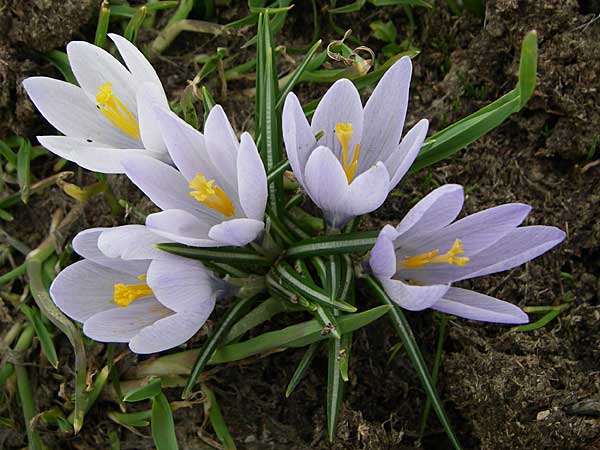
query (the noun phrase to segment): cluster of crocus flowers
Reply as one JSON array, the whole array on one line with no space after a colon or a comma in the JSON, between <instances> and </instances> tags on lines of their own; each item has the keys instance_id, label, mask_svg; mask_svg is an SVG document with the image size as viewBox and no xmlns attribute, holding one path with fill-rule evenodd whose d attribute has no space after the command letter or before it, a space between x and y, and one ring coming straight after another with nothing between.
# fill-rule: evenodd
<instances>
[{"instance_id":1,"label":"cluster of crocus flowers","mask_svg":"<svg viewBox=\"0 0 600 450\"><path fill-rule=\"evenodd\" d=\"M208 271L200 262L160 252L152 244L162 241L160 237L153 234L142 225L112 228L92 228L79 233L73 240L73 248L84 259L69 266L59 273L50 288L51 297L59 308L69 317L83 324L83 332L95 341L128 343L131 350L136 353L145 354L158 352L172 348L187 342L204 324L213 310L216 300L231 292L232 287Z\"/></svg>"},{"instance_id":2,"label":"cluster of crocus flowers","mask_svg":"<svg viewBox=\"0 0 600 450\"><path fill-rule=\"evenodd\" d=\"M79 86L67 82L45 77L32 77L24 80L23 84L30 98L43 115L63 136L38 136L38 141L46 148L59 156L90 170L103 173L124 173L119 159L125 155L143 154L166 161L169 157L154 114L154 106L169 108L164 90L155 70L139 50L122 36L109 34L125 63L127 68L106 51L92 44L81 41L74 41L68 44L67 51L70 66Z\"/></svg>"},{"instance_id":3,"label":"cluster of crocus flowers","mask_svg":"<svg viewBox=\"0 0 600 450\"><path fill-rule=\"evenodd\" d=\"M527 226L519 227L531 210L528 205L516 203L502 205L479 212L454 221L461 211L463 203L463 189L460 185L447 184L433 191L413 207L395 229L388 224L381 231L369 259L370 267L392 300L402 307L411 310L420 310L431 308L453 315L476 320L501 323L524 323L528 321L527 315L514 305L467 289L452 287L452 283L511 269L533 259L554 247L564 240L565 233L554 226Z\"/></svg>"},{"instance_id":4,"label":"cluster of crocus flowers","mask_svg":"<svg viewBox=\"0 0 600 450\"><path fill-rule=\"evenodd\" d=\"M344 79L337 81L327 92L317 106L311 124L307 121L299 101L293 93L288 94L283 109L283 134L288 158L297 180L315 203L321 208L328 223L332 227L339 228L354 217L371 212L381 206L389 193L405 175L418 154L428 130L428 121L422 118L401 140L407 109L412 66L410 58L404 56L386 72L363 108L359 93L351 81Z\"/></svg>"}]
</instances>

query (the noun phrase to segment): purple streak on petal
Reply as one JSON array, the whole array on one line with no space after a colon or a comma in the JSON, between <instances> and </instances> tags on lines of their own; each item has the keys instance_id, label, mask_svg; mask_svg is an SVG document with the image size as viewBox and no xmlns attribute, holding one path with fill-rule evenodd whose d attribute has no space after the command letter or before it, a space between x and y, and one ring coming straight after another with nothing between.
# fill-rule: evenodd
<instances>
[{"instance_id":1,"label":"purple streak on petal","mask_svg":"<svg viewBox=\"0 0 600 450\"><path fill-rule=\"evenodd\" d=\"M255 240L260 236L264 229L264 223L253 219L243 218L226 221L213 226L210 230L208 234L209 237L221 245L243 246Z\"/></svg>"},{"instance_id":2,"label":"purple streak on petal","mask_svg":"<svg viewBox=\"0 0 600 450\"><path fill-rule=\"evenodd\" d=\"M374 246L371 251L369 260L369 264L376 277L381 278L391 278L396 272L396 258L393 240L396 236L396 230L390 225L386 225L381 231Z\"/></svg>"},{"instance_id":3,"label":"purple streak on petal","mask_svg":"<svg viewBox=\"0 0 600 450\"><path fill-rule=\"evenodd\" d=\"M469 319L488 322L511 324L521 324L528 323L529 319L526 313L516 306L507 302L482 294L465 289L455 288L450 288L441 300L431 306L431 308L449 314Z\"/></svg>"},{"instance_id":4,"label":"purple streak on petal","mask_svg":"<svg viewBox=\"0 0 600 450\"><path fill-rule=\"evenodd\" d=\"M301 107L299 100L293 93L289 93L286 98L283 109L282 121L283 135L287 154L293 171L299 183L304 187L304 169L310 154L317 144L314 135Z\"/></svg>"},{"instance_id":5,"label":"purple streak on petal","mask_svg":"<svg viewBox=\"0 0 600 450\"><path fill-rule=\"evenodd\" d=\"M393 279L382 279L381 282L386 292L394 302L403 308L413 311L419 311L430 307L438 301L449 289L449 285L438 285L424 286L410 285L402 281Z\"/></svg>"},{"instance_id":6,"label":"purple streak on petal","mask_svg":"<svg viewBox=\"0 0 600 450\"><path fill-rule=\"evenodd\" d=\"M148 354L155 353L170 349L185 343L194 336L206 321L212 310L212 307L207 314L203 313L191 312L177 313L164 318L160 319L139 331L129 342L130 350L135 353L142 354Z\"/></svg>"},{"instance_id":7,"label":"purple streak on petal","mask_svg":"<svg viewBox=\"0 0 600 450\"><path fill-rule=\"evenodd\" d=\"M384 75L371 95L364 108L364 128L361 143L361 150L364 157L359 162L359 171L362 172L378 161L384 161L397 149L402 133L407 110L409 88L412 70L412 65L409 57L403 57L392 66Z\"/></svg>"},{"instance_id":8,"label":"purple streak on petal","mask_svg":"<svg viewBox=\"0 0 600 450\"><path fill-rule=\"evenodd\" d=\"M111 258L120 258L126 260L148 260L162 257L167 254L154 246L159 243L164 243L168 241L167 239L154 233L143 225L125 225L117 227L105 229L100 235L97 242L97 246L103 254Z\"/></svg>"},{"instance_id":9,"label":"purple streak on petal","mask_svg":"<svg viewBox=\"0 0 600 450\"><path fill-rule=\"evenodd\" d=\"M236 165L239 142L231 125L225 113L220 105L216 105L210 111L206 121L204 130L206 142L206 148L212 162L216 170L220 172L220 176L217 182L226 182L230 183L229 189L236 193L238 192L237 181L237 169Z\"/></svg>"},{"instance_id":10,"label":"purple streak on petal","mask_svg":"<svg viewBox=\"0 0 600 450\"><path fill-rule=\"evenodd\" d=\"M318 140L317 145L324 146L330 149L337 159L341 154L341 145L335 135L335 128L338 123L350 123L353 127L353 135L349 145L350 152L353 152L356 145L360 143L363 129L363 109L359 93L351 81L347 79L340 79L333 84L330 89L326 92L316 109L312 120L311 127L313 135L315 135L322 131L325 134Z\"/></svg>"},{"instance_id":11,"label":"purple streak on petal","mask_svg":"<svg viewBox=\"0 0 600 450\"><path fill-rule=\"evenodd\" d=\"M397 148L388 158L385 162L386 167L390 173L391 179L389 187L390 191L394 189L410 168L418 155L427 133L429 124L426 119L422 119L410 130L402 140L400 144Z\"/></svg>"}]
</instances>

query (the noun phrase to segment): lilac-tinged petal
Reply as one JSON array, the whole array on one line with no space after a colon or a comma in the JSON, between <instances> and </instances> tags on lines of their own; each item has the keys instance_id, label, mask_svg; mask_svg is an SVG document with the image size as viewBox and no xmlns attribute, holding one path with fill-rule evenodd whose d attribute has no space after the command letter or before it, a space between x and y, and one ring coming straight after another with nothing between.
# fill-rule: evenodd
<instances>
[{"instance_id":1,"label":"lilac-tinged petal","mask_svg":"<svg viewBox=\"0 0 600 450\"><path fill-rule=\"evenodd\" d=\"M376 209L383 204L389 192L389 177L388 172L383 163L379 162L376 165L371 167L354 179L348 188L347 201L351 208L351 215L356 216L368 213Z\"/></svg>"},{"instance_id":2,"label":"lilac-tinged petal","mask_svg":"<svg viewBox=\"0 0 600 450\"><path fill-rule=\"evenodd\" d=\"M528 323L529 319L526 313L516 306L507 302L482 294L465 289L455 288L450 288L443 298L430 307L430 308L449 314L469 319L488 322L511 324L521 324Z\"/></svg>"},{"instance_id":3,"label":"lilac-tinged petal","mask_svg":"<svg viewBox=\"0 0 600 450\"><path fill-rule=\"evenodd\" d=\"M177 312L183 312L187 311L206 314L208 317L214 306L214 300L225 287L223 281L215 277L198 261L172 255L168 255L160 259L151 262L147 275L147 283L154 293L158 301L166 307Z\"/></svg>"},{"instance_id":4,"label":"lilac-tinged petal","mask_svg":"<svg viewBox=\"0 0 600 450\"><path fill-rule=\"evenodd\" d=\"M520 224L524 220L531 210L530 205L514 203L502 205L475 213L427 236L422 236L418 243L409 246L405 249L399 249L402 255L411 256L438 249L441 255L449 250L457 238L461 240L464 256L470 257L492 245Z\"/></svg>"},{"instance_id":5,"label":"lilac-tinged petal","mask_svg":"<svg viewBox=\"0 0 600 450\"><path fill-rule=\"evenodd\" d=\"M177 313L161 319L139 331L129 342L129 347L132 352L140 354L148 354L155 353L170 349L183 344L193 337L207 320L210 312L208 314L192 312L185 312L183 313Z\"/></svg>"},{"instance_id":6,"label":"lilac-tinged petal","mask_svg":"<svg viewBox=\"0 0 600 450\"><path fill-rule=\"evenodd\" d=\"M53 153L60 157L73 162L83 168L100 173L115 174L125 173L120 161L123 157L139 155L153 157L158 155L151 153L147 150L134 148L130 149L103 147L104 143L91 143L83 139L64 136L38 136L37 138L40 144Z\"/></svg>"},{"instance_id":7,"label":"lilac-tinged petal","mask_svg":"<svg viewBox=\"0 0 600 450\"><path fill-rule=\"evenodd\" d=\"M106 228L101 232L97 241L97 246L103 254L110 258L108 259L118 258L124 260L149 260L163 257L168 254L156 248L156 244L168 242L167 239L152 232L148 228L143 225L126 225L112 228Z\"/></svg>"},{"instance_id":8,"label":"lilac-tinged petal","mask_svg":"<svg viewBox=\"0 0 600 450\"><path fill-rule=\"evenodd\" d=\"M239 196L240 202L244 212L248 218L261 221L263 218L267 201L267 181L265 169L255 144L251 136L247 133L243 133L241 137L241 143L238 151L237 162L237 172Z\"/></svg>"},{"instance_id":9,"label":"lilac-tinged petal","mask_svg":"<svg viewBox=\"0 0 600 450\"><path fill-rule=\"evenodd\" d=\"M396 273L396 258L393 240L396 233L394 228L390 225L386 225L380 233L375 244L370 253L369 264L376 277L381 278L390 278Z\"/></svg>"},{"instance_id":10,"label":"lilac-tinged petal","mask_svg":"<svg viewBox=\"0 0 600 450\"><path fill-rule=\"evenodd\" d=\"M359 171L363 171L378 161L384 161L397 149L402 133L407 110L409 89L412 70L412 64L410 58L405 56L395 63L383 76L364 107L364 126L361 143L361 150L364 157L359 163Z\"/></svg>"},{"instance_id":11,"label":"lilac-tinged petal","mask_svg":"<svg viewBox=\"0 0 600 450\"><path fill-rule=\"evenodd\" d=\"M388 296L396 303L403 308L413 311L423 310L430 307L437 302L449 289L449 285L434 285L426 286L410 285L402 281L393 279L382 279L381 282Z\"/></svg>"},{"instance_id":12,"label":"lilac-tinged petal","mask_svg":"<svg viewBox=\"0 0 600 450\"><path fill-rule=\"evenodd\" d=\"M311 198L323 211L330 225L340 221L343 218L337 217L339 211L346 211L351 208L345 203L348 189L348 185L346 175L340 163L329 148L323 147L317 147L310 156L306 165L304 174L307 192Z\"/></svg>"},{"instance_id":13,"label":"lilac-tinged petal","mask_svg":"<svg viewBox=\"0 0 600 450\"><path fill-rule=\"evenodd\" d=\"M166 162L170 162L170 158L167 152L167 148L164 142L155 112L155 106L161 104L161 95L164 95L163 88L152 83L144 83L138 91L136 96L138 111L138 117L141 139L145 148L150 149L156 152L164 153L164 156L160 159ZM169 108L167 103L163 108Z\"/></svg>"},{"instance_id":14,"label":"lilac-tinged petal","mask_svg":"<svg viewBox=\"0 0 600 450\"><path fill-rule=\"evenodd\" d=\"M396 247L406 242L410 242L414 237L420 234L427 234L441 229L451 223L459 214L462 208L464 197L462 186L454 184L446 184L436 189L419 201L405 216L396 228L396 230L400 236L397 242Z\"/></svg>"},{"instance_id":15,"label":"lilac-tinged petal","mask_svg":"<svg viewBox=\"0 0 600 450\"><path fill-rule=\"evenodd\" d=\"M84 92L81 88L70 83L45 77L31 77L23 80L23 85L33 103L46 119L58 130L65 135L82 140L86 143L86 139L93 141L93 146L127 148L141 148L140 142L128 136L117 128L110 124Z\"/></svg>"},{"instance_id":16,"label":"lilac-tinged petal","mask_svg":"<svg viewBox=\"0 0 600 450\"><path fill-rule=\"evenodd\" d=\"M113 300L113 294L114 284L120 283L127 284L136 284L140 282L136 277L111 269L88 260L81 260L65 268L57 275L50 288L50 294L54 302L61 311L76 321L83 322L97 313L111 309L116 306Z\"/></svg>"},{"instance_id":17,"label":"lilac-tinged petal","mask_svg":"<svg viewBox=\"0 0 600 450\"><path fill-rule=\"evenodd\" d=\"M204 134L206 142L206 149L215 168L220 174L218 181L226 181L231 183L230 189L234 192L237 192L237 170L236 165L239 143L232 127L225 113L220 105L216 105L210 111L205 124L204 130Z\"/></svg>"},{"instance_id":18,"label":"lilac-tinged petal","mask_svg":"<svg viewBox=\"0 0 600 450\"><path fill-rule=\"evenodd\" d=\"M172 314L172 311L165 308L158 302L154 298L138 299L126 307L117 307L95 314L84 322L83 331L85 335L94 340L101 342L128 342L144 328L151 325L155 322Z\"/></svg>"},{"instance_id":19,"label":"lilac-tinged petal","mask_svg":"<svg viewBox=\"0 0 600 450\"><path fill-rule=\"evenodd\" d=\"M218 222L210 221L203 221L198 217L184 210L173 209L158 213L150 214L146 219L146 226L153 232L169 240L187 245L202 247L207 247L218 246L218 244L207 236L212 225Z\"/></svg>"},{"instance_id":20,"label":"lilac-tinged petal","mask_svg":"<svg viewBox=\"0 0 600 450\"><path fill-rule=\"evenodd\" d=\"M352 153L356 145L360 143L362 134L363 124L363 109L359 93L351 81L347 79L342 79L335 82L325 94L316 109L312 120L311 127L314 136L323 131L324 135L318 140L317 145L328 147L338 159L341 154L341 145L335 135L335 128L338 123L350 123L353 128L353 135L348 147Z\"/></svg>"},{"instance_id":21,"label":"lilac-tinged petal","mask_svg":"<svg viewBox=\"0 0 600 450\"><path fill-rule=\"evenodd\" d=\"M108 35L116 46L127 67L138 85L147 82L154 84L157 88L156 93L156 98L162 106L168 107L168 101L160 80L154 69L150 63L136 46L122 36L110 32Z\"/></svg>"},{"instance_id":22,"label":"lilac-tinged petal","mask_svg":"<svg viewBox=\"0 0 600 450\"><path fill-rule=\"evenodd\" d=\"M99 246L99 238L104 232L114 230L114 228L101 228L93 228L82 231L76 235L72 242L74 251L83 257L93 262L117 271L126 273L135 277L146 273L149 261L124 261L103 253Z\"/></svg>"},{"instance_id":23,"label":"lilac-tinged petal","mask_svg":"<svg viewBox=\"0 0 600 450\"><path fill-rule=\"evenodd\" d=\"M462 274L456 281L508 270L525 263L543 254L563 241L566 236L565 232L555 227L547 226L527 226L514 229L492 245L474 256L464 268L466 273Z\"/></svg>"},{"instance_id":24,"label":"lilac-tinged petal","mask_svg":"<svg viewBox=\"0 0 600 450\"><path fill-rule=\"evenodd\" d=\"M388 158L385 162L386 167L391 175L390 187L390 191L395 188L402 178L409 170L420 151L422 145L427 133L429 124L426 119L422 119L410 130L402 140L399 146Z\"/></svg>"},{"instance_id":25,"label":"lilac-tinged petal","mask_svg":"<svg viewBox=\"0 0 600 450\"><path fill-rule=\"evenodd\" d=\"M287 154L293 171L299 183L304 187L304 169L311 152L316 146L316 140L298 99L295 94L289 93L286 98L283 109L282 120L283 137Z\"/></svg>"},{"instance_id":26,"label":"lilac-tinged petal","mask_svg":"<svg viewBox=\"0 0 600 450\"><path fill-rule=\"evenodd\" d=\"M209 237L221 245L243 246L257 239L264 230L264 222L246 218L239 218L226 221L213 226L208 233Z\"/></svg>"},{"instance_id":27,"label":"lilac-tinged petal","mask_svg":"<svg viewBox=\"0 0 600 450\"><path fill-rule=\"evenodd\" d=\"M126 107L132 114L137 115L135 94L137 89L136 81L130 72L116 59L106 51L95 45L81 41L72 41L67 46L67 52L70 66L78 83L92 101L95 102L95 97L100 87L110 81L114 94Z\"/></svg>"}]
</instances>

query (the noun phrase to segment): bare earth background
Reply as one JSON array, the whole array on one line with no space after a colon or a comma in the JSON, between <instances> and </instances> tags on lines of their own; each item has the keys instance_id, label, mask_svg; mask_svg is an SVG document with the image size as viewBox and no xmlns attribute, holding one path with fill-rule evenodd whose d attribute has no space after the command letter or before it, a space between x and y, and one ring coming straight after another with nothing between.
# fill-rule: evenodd
<instances>
[{"instance_id":1,"label":"bare earth background","mask_svg":"<svg viewBox=\"0 0 600 450\"><path fill-rule=\"evenodd\" d=\"M481 291L523 306L570 303L570 307L548 326L530 333L510 332L510 328L457 319L449 323L440 376L440 392L465 448L477 449L600 449L600 247L600 152L589 157L589 150L600 131L600 21L590 23L600 12L600 3L594 0L488 0L484 19L451 15L446 3L440 0L432 10L416 9L414 45L422 52L415 58L408 126L425 116L430 119L432 133L472 112L514 87L520 43L527 30L538 30L540 52L538 82L534 95L524 110L450 160L407 177L383 208L363 223L363 228L376 229L385 223L396 223L420 196L447 182L464 184L468 193L465 214L505 202L527 202L535 208L526 223L556 225L567 231L569 237L561 247L519 269L469 283ZM390 326L383 320L356 333L351 362L351 378L334 446L327 443L325 425L326 358L317 358L307 377L288 401L284 391L302 351L287 351L244 365L233 365L218 372L210 383L218 396L225 418L241 449L415 449L424 395L408 362L400 352L386 368L389 349L397 342ZM0 0L0 139L15 133L34 139L36 134L54 133L30 104L20 84L29 75L60 76L39 54L75 39L93 41L98 2L90 0ZM227 38L216 38L183 33L155 64L172 100L196 73L193 55L214 52L219 45L235 51L254 34L250 28ZM41 434L51 449L108 449L108 430L118 429L123 449L153 448L148 429L143 438L113 424L105 415L117 405L101 400L87 417L83 430L73 438L48 429ZM16 220L1 225L6 231L34 248L46 236L52 212L59 208L69 210L76 203L56 187L11 210ZM29 370L39 411L66 404L64 394L72 392L73 356L66 338L58 337L60 369L55 372L46 361L37 360ZM401 38L408 32L407 19L401 8L366 8L360 13L335 18L378 53L382 44L370 37L369 23L377 19L394 22ZM217 82L210 89L229 115L237 131L252 128L253 99L244 91L253 85L251 79L228 84L227 98L222 97ZM310 2L297 2L275 44L291 47L307 46L312 27ZM202 406L175 412L180 449L209 449L196 434L203 420ZM132 217L113 218L102 198L89 201L67 239L86 227L136 222ZM21 413L12 400L0 414L15 419L18 429L0 428L0 448L17 449L26 445ZM432 356L438 329L430 312L409 315L424 352ZM153 207L122 177L110 177L116 194L148 212ZM437 421L432 417L421 449L445 449L450 447ZM246 1L233 2L216 10L222 24L247 15ZM7 303L0 304L0 332L4 333L20 313ZM33 165L34 177L49 176L56 158L42 158ZM305 102L322 95L326 86L302 85L297 90ZM103 365L104 345L89 346L89 363L92 368ZM323 41L340 38L323 21ZM154 30L144 30L137 41L140 46L154 38ZM86 184L94 179L80 171L74 182ZM128 354L121 363L124 368L136 363L136 357ZM252 56L252 49L241 53L239 64ZM292 66L282 60L279 68L282 73ZM366 306L372 301L362 295L359 300ZM11 290L21 293L22 287L16 282ZM270 326L282 326L286 319L279 319Z\"/></svg>"}]
</instances>

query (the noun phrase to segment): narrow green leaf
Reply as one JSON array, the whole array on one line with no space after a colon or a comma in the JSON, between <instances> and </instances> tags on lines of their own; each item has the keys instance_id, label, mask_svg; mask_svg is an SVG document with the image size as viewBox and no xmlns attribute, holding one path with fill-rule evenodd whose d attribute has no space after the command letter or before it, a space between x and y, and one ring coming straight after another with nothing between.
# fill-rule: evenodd
<instances>
[{"instance_id":1,"label":"narrow green leaf","mask_svg":"<svg viewBox=\"0 0 600 450\"><path fill-rule=\"evenodd\" d=\"M194 0L180 0L179 5L177 9L173 15L169 20L168 25L172 24L182 20L187 19L194 5Z\"/></svg>"},{"instance_id":2,"label":"narrow green leaf","mask_svg":"<svg viewBox=\"0 0 600 450\"><path fill-rule=\"evenodd\" d=\"M163 243L165 244L157 244L157 248L173 254L203 261L222 263L241 264L268 266L272 265L272 262L266 258L251 251L235 247L222 247L208 248L192 247L179 244Z\"/></svg>"},{"instance_id":3,"label":"narrow green leaf","mask_svg":"<svg viewBox=\"0 0 600 450\"><path fill-rule=\"evenodd\" d=\"M46 326L43 322L38 311L25 304L21 304L20 308L32 325L39 340L43 351L51 365L56 369L58 366L58 359L55 347L51 336Z\"/></svg>"},{"instance_id":4,"label":"narrow green leaf","mask_svg":"<svg viewBox=\"0 0 600 450\"><path fill-rule=\"evenodd\" d=\"M161 378L151 378L147 384L135 388L125 393L123 400L127 402L135 402L139 401L146 400L156 397L161 391Z\"/></svg>"},{"instance_id":5,"label":"narrow green leaf","mask_svg":"<svg viewBox=\"0 0 600 450\"><path fill-rule=\"evenodd\" d=\"M101 4L98 19L94 41L95 45L101 48L105 47L110 18L110 5L107 0L103 0Z\"/></svg>"},{"instance_id":6,"label":"narrow green leaf","mask_svg":"<svg viewBox=\"0 0 600 450\"><path fill-rule=\"evenodd\" d=\"M322 40L318 40L309 50L304 57L301 63L290 75L286 82L283 86L277 100L275 107L278 109L282 106L288 93L292 91L294 87L299 80L307 69L317 49L321 46Z\"/></svg>"},{"instance_id":7,"label":"narrow green leaf","mask_svg":"<svg viewBox=\"0 0 600 450\"><path fill-rule=\"evenodd\" d=\"M203 106L204 114L204 123L206 123L207 118L210 111L216 104L215 100L214 99L208 90L206 86L202 86L201 91L201 98Z\"/></svg>"},{"instance_id":8,"label":"narrow green leaf","mask_svg":"<svg viewBox=\"0 0 600 450\"><path fill-rule=\"evenodd\" d=\"M149 421L152 415L152 410L143 411L131 413L125 413L114 411L108 412L107 415L113 421L120 425L128 427L144 427L149 425L151 423Z\"/></svg>"},{"instance_id":9,"label":"narrow green leaf","mask_svg":"<svg viewBox=\"0 0 600 450\"><path fill-rule=\"evenodd\" d=\"M161 391L153 400L152 404L151 421L151 428L154 441L157 450L178 450L178 446L175 431L173 416L169 403L165 395Z\"/></svg>"},{"instance_id":10,"label":"narrow green leaf","mask_svg":"<svg viewBox=\"0 0 600 450\"><path fill-rule=\"evenodd\" d=\"M232 326L232 327L223 339L226 344L236 340L248 331L269 320L274 316L280 313L290 311L292 308L285 303L279 300L273 298L269 298L253 309Z\"/></svg>"},{"instance_id":11,"label":"narrow green leaf","mask_svg":"<svg viewBox=\"0 0 600 450\"><path fill-rule=\"evenodd\" d=\"M205 413L207 413L212 426L223 447L224 450L236 450L237 448L222 415L221 411L214 393L206 384L202 384L201 390L206 396L208 401L205 404Z\"/></svg>"},{"instance_id":12,"label":"narrow green leaf","mask_svg":"<svg viewBox=\"0 0 600 450\"><path fill-rule=\"evenodd\" d=\"M537 66L538 52L537 35L536 31L530 31L525 37L522 43L520 59L519 74L518 89L521 102L520 103L519 109L525 105L533 93L536 85Z\"/></svg>"},{"instance_id":13,"label":"narrow green leaf","mask_svg":"<svg viewBox=\"0 0 600 450\"><path fill-rule=\"evenodd\" d=\"M128 23L123 35L126 39L135 44L137 38L137 34L139 29L142 25L146 16L148 11L146 6L142 6L137 9L135 13Z\"/></svg>"},{"instance_id":14,"label":"narrow green leaf","mask_svg":"<svg viewBox=\"0 0 600 450\"><path fill-rule=\"evenodd\" d=\"M267 182L269 182L273 180L277 177L284 173L284 172L290 168L290 163L288 159L282 161L268 173L267 178Z\"/></svg>"},{"instance_id":15,"label":"narrow green leaf","mask_svg":"<svg viewBox=\"0 0 600 450\"><path fill-rule=\"evenodd\" d=\"M20 189L20 194L22 202L26 204L28 203L30 192L31 175L30 168L32 146L28 139L20 138L20 146L17 155L17 178Z\"/></svg>"},{"instance_id":16,"label":"narrow green leaf","mask_svg":"<svg viewBox=\"0 0 600 450\"><path fill-rule=\"evenodd\" d=\"M236 301L236 302L227 312L216 328L214 332L205 342L200 350L197 358L193 366L181 397L185 399L190 396L200 374L204 369L206 365L209 361L230 330L244 312L254 301L258 300L258 296L241 298Z\"/></svg>"},{"instance_id":17,"label":"narrow green leaf","mask_svg":"<svg viewBox=\"0 0 600 450\"><path fill-rule=\"evenodd\" d=\"M0 286L7 283L12 280L21 276L26 272L27 268L27 267L26 263L23 263L23 264L0 276Z\"/></svg>"},{"instance_id":18,"label":"narrow green leaf","mask_svg":"<svg viewBox=\"0 0 600 450\"><path fill-rule=\"evenodd\" d=\"M45 59L47 59L62 75L65 80L70 83L77 85L77 82L73 73L70 67L69 61L66 53L59 50L53 50L48 51L44 55Z\"/></svg>"},{"instance_id":19,"label":"narrow green leaf","mask_svg":"<svg viewBox=\"0 0 600 450\"><path fill-rule=\"evenodd\" d=\"M389 317L397 333L401 340L412 365L415 370L423 388L431 400L432 405L445 431L455 450L461 450L461 446L452 428L444 409L443 404L438 395L434 384L430 376L429 371L406 318L401 308L392 301L376 279L372 276L368 276L363 279L371 291L381 303L392 307L389 311Z\"/></svg>"},{"instance_id":20,"label":"narrow green leaf","mask_svg":"<svg viewBox=\"0 0 600 450\"><path fill-rule=\"evenodd\" d=\"M523 325L520 325L512 328L512 331L525 332L536 330L541 328L545 326L553 320L565 309L570 305L567 304L563 304L562 307L551 310L539 319L537 321Z\"/></svg>"},{"instance_id":21,"label":"narrow green leaf","mask_svg":"<svg viewBox=\"0 0 600 450\"><path fill-rule=\"evenodd\" d=\"M331 14L343 14L355 12L360 11L366 3L366 0L356 0L356 1L350 4L335 8L329 10L330 15Z\"/></svg>"},{"instance_id":22,"label":"narrow green leaf","mask_svg":"<svg viewBox=\"0 0 600 450\"><path fill-rule=\"evenodd\" d=\"M285 395L287 399L293 392L306 373L306 371L310 366L320 346L320 342L315 342L310 344L304 354L291 378L286 390Z\"/></svg>"},{"instance_id":23,"label":"narrow green leaf","mask_svg":"<svg viewBox=\"0 0 600 450\"><path fill-rule=\"evenodd\" d=\"M327 392L327 429L329 441L333 442L335 434L337 420L343 398L344 388L344 383L341 377L340 362L341 341L334 339L328 339L328 369Z\"/></svg>"},{"instance_id":24,"label":"narrow green leaf","mask_svg":"<svg viewBox=\"0 0 600 450\"><path fill-rule=\"evenodd\" d=\"M287 251L287 257L302 258L324 255L334 255L352 253L364 253L370 250L375 243L378 235L377 231L371 232L362 232L321 236L307 239L292 245Z\"/></svg>"},{"instance_id":25,"label":"narrow green leaf","mask_svg":"<svg viewBox=\"0 0 600 450\"><path fill-rule=\"evenodd\" d=\"M193 91L192 85L188 85L183 91L181 95L179 104L183 113L184 121L195 129L199 129L199 124L198 117L194 103L195 103L195 97Z\"/></svg>"}]
</instances>

